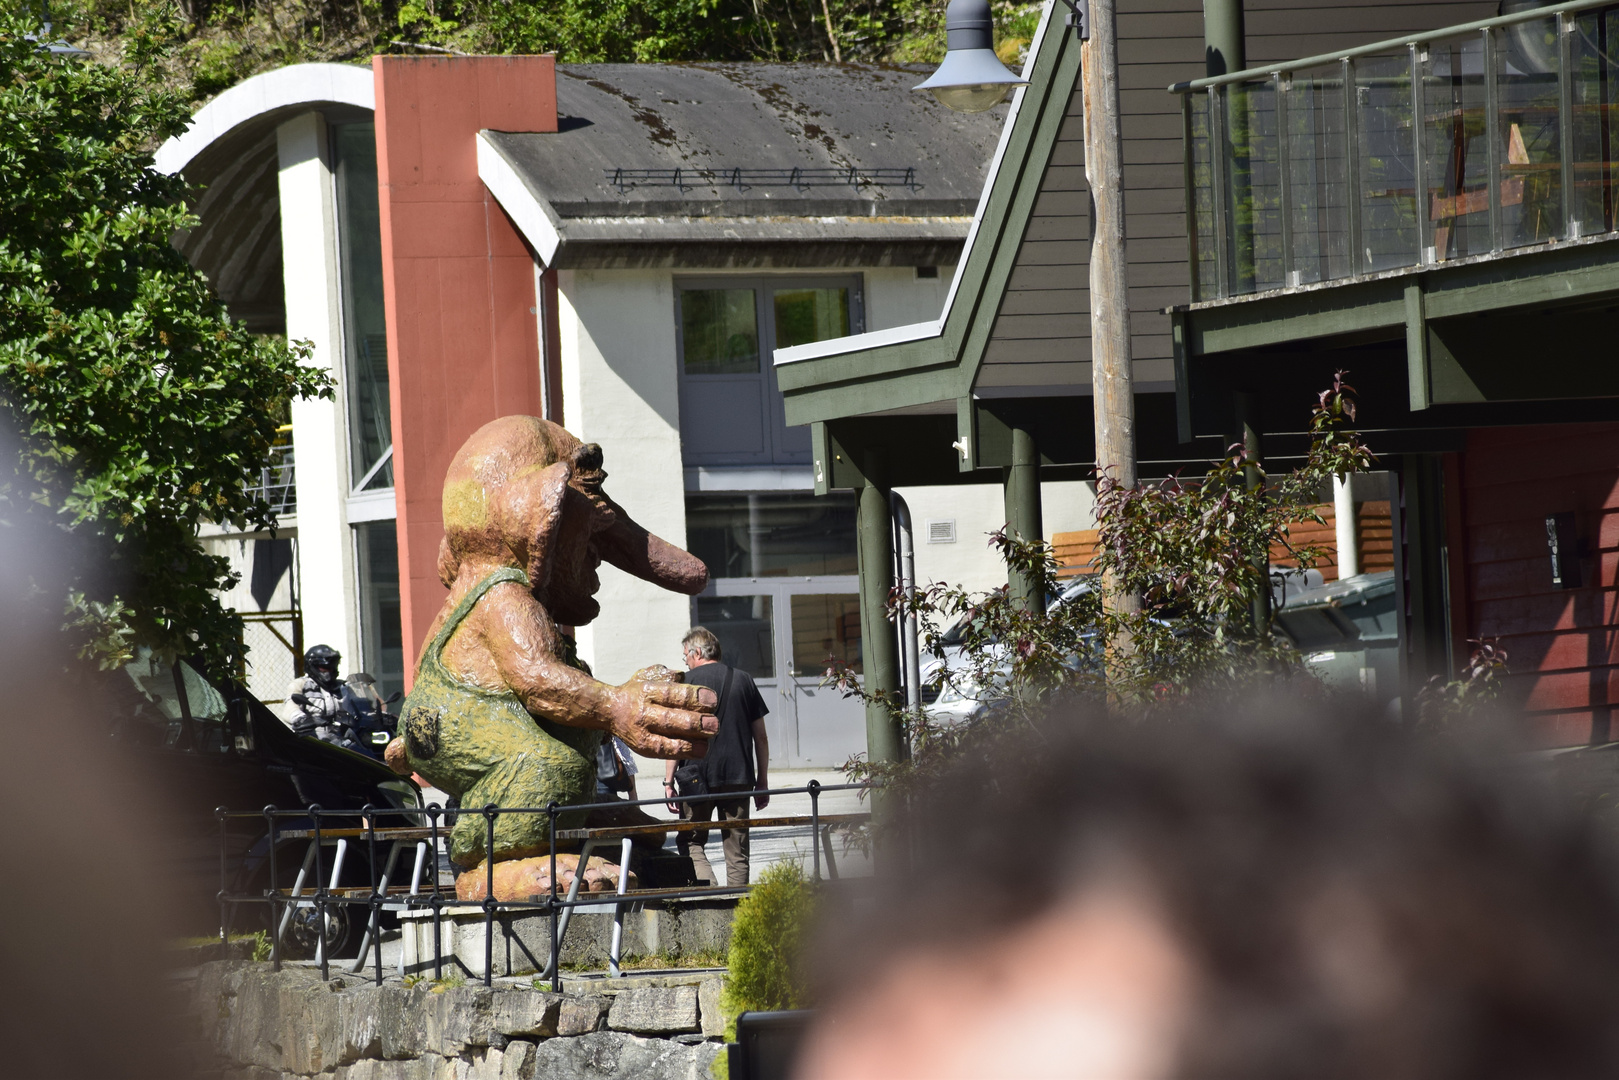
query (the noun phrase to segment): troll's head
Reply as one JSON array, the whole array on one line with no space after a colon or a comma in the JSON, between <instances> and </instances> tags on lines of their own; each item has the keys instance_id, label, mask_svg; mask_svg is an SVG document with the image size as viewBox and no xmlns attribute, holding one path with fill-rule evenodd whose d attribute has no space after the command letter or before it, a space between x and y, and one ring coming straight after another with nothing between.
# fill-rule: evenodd
<instances>
[{"instance_id":1,"label":"troll's head","mask_svg":"<svg viewBox=\"0 0 1619 1080\"><path fill-rule=\"evenodd\" d=\"M444 536L437 570L448 588L466 566L480 572L498 565L525 569L537 598L556 621L574 626L588 624L600 611L594 595L600 585L596 570L602 560L669 590L694 595L706 585L707 571L702 561L642 529L605 494L601 447L582 443L558 425L532 416L507 416L482 426L459 450L447 471L443 497Z\"/></svg>"}]
</instances>

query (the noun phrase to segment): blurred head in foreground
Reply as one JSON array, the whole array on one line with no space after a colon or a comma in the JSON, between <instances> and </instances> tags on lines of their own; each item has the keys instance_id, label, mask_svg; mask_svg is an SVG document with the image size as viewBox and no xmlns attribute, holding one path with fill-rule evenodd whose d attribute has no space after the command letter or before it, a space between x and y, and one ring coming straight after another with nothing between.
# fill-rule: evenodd
<instances>
[{"instance_id":1,"label":"blurred head in foreground","mask_svg":"<svg viewBox=\"0 0 1619 1080\"><path fill-rule=\"evenodd\" d=\"M1320 701L1279 700L1252 706L1240 717L1195 713L1133 722L1067 715L967 763L914 808L915 868L880 880L876 912L827 949L819 1019L798 1062L803 1080L1014 1076L1205 1080L1440 1080L1619 1077L1619 901L1611 839L1522 756L1488 735L1414 737L1373 716L1334 710Z\"/></svg>"},{"instance_id":2,"label":"blurred head in foreground","mask_svg":"<svg viewBox=\"0 0 1619 1080\"><path fill-rule=\"evenodd\" d=\"M176 909L189 899L202 898L204 913L217 883L217 864L198 871L175 865L173 840L181 826L212 836L215 822L177 819L145 762L108 736L119 716L116 700L103 697L95 668L75 659L75 640L61 632L65 596L77 561L86 557L83 543L49 515L0 500L0 730L5 740L5 767L0 776L0 860L10 885L0 926L0 1045L6 1049L0 1076L57 1080L176 1080L184 1075L181 984L173 977L178 955L168 948L179 933ZM0 491L18 452L0 425Z\"/></svg>"}]
</instances>

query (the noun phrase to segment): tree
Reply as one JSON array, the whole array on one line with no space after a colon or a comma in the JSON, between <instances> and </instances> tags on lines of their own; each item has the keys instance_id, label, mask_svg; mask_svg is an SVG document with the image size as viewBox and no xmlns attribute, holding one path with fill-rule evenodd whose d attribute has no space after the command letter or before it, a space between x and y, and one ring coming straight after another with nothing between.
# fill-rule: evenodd
<instances>
[{"instance_id":1,"label":"tree","mask_svg":"<svg viewBox=\"0 0 1619 1080\"><path fill-rule=\"evenodd\" d=\"M1149 714L1162 701L1194 695L1242 701L1260 683L1300 677L1303 658L1281 634L1255 633L1251 617L1254 597L1270 590L1270 556L1279 549L1303 570L1317 564L1324 552L1292 542L1290 525L1319 522L1319 494L1335 475L1365 471L1374 460L1354 430L1354 392L1340 374L1312 407L1310 451L1295 469L1252 486L1247 473L1255 467L1239 442L1200 476L1127 486L1111 475L1099 476L1096 512L1100 536L1092 570L1142 600L1138 611L1103 604L1100 588L1083 591L1048 610L1029 611L1004 588L980 595L942 583L892 595L890 619L915 611L922 629L924 653L939 661L929 682L936 693L983 702L987 707L963 723L939 723L924 710L908 712L899 695L876 695L905 723L913 755L898 763L850 762L851 777L892 783L901 794L925 785L947 771L962 753L983 754L1003 738L1020 733L1052 704L1084 696L1136 714ZM1050 547L1013 538L1002 531L992 538L1012 576L1038 583L1044 596L1064 593ZM870 697L848 671L827 672L849 694Z\"/></svg>"},{"instance_id":2,"label":"tree","mask_svg":"<svg viewBox=\"0 0 1619 1080\"><path fill-rule=\"evenodd\" d=\"M141 36L160 38L170 46L160 65L162 77L177 89L206 98L258 72L291 63L364 61L377 52L411 51L416 46L474 53L555 52L562 62L619 62L793 60L936 62L944 56L944 0L556 0L545 3L509 0L193 0L51 0L59 30L100 57L118 58ZM1001 58L1015 64L1035 32L1043 5L1023 0L997 0L993 3Z\"/></svg>"},{"instance_id":3,"label":"tree","mask_svg":"<svg viewBox=\"0 0 1619 1080\"><path fill-rule=\"evenodd\" d=\"M192 224L183 180L154 172L151 151L190 122L184 96L152 87L142 75L152 53L137 40L129 69L54 57L30 39L32 19L0 15L0 429L10 428L16 444L0 458L0 526L44 525L79 556L66 596L41 598L62 613L83 656L113 667L142 645L230 670L241 660L241 619L222 607L216 592L236 583L225 560L205 553L197 539L197 527L208 520L243 529L273 529L272 509L244 487L244 477L266 464L280 406L293 397L331 394L325 374L300 363L306 350L252 334L231 320L205 280L169 243L173 233Z\"/></svg>"}]
</instances>

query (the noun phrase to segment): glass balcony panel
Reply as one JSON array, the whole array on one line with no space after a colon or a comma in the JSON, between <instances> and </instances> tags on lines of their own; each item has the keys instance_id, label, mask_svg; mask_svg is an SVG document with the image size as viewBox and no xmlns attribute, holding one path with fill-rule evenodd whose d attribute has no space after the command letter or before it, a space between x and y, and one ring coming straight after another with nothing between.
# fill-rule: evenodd
<instances>
[{"instance_id":1,"label":"glass balcony panel","mask_svg":"<svg viewBox=\"0 0 1619 1080\"><path fill-rule=\"evenodd\" d=\"M1362 229L1361 271L1372 272L1413 265L1418 259L1420 238L1417 211L1410 55L1404 51L1394 55L1369 57L1356 60L1355 75L1359 131L1360 187L1359 193Z\"/></svg>"},{"instance_id":2,"label":"glass balcony panel","mask_svg":"<svg viewBox=\"0 0 1619 1080\"><path fill-rule=\"evenodd\" d=\"M1246 82L1233 87L1229 94L1231 158L1231 231L1234 260L1232 280L1232 293L1245 293L1278 288L1283 285L1281 180L1274 83L1268 81Z\"/></svg>"},{"instance_id":3,"label":"glass balcony panel","mask_svg":"<svg viewBox=\"0 0 1619 1080\"><path fill-rule=\"evenodd\" d=\"M1582 13L1573 20L1571 60L1573 114L1571 118L1573 183L1570 229L1573 235L1594 235L1614 230L1613 111L1619 96L1619 65L1614 57L1619 50L1619 7Z\"/></svg>"},{"instance_id":4,"label":"glass balcony panel","mask_svg":"<svg viewBox=\"0 0 1619 1080\"><path fill-rule=\"evenodd\" d=\"M1196 243L1196 294L1198 299L1209 299L1219 296L1216 259L1218 254L1214 224L1213 169L1210 157L1209 96L1205 93L1189 94L1191 139L1188 151L1190 158L1190 190L1188 194L1188 206L1191 220L1188 225Z\"/></svg>"},{"instance_id":5,"label":"glass balcony panel","mask_svg":"<svg viewBox=\"0 0 1619 1080\"><path fill-rule=\"evenodd\" d=\"M1560 132L1556 19L1549 17L1497 29L1497 63L1498 125L1496 133L1501 173L1502 247L1510 248L1546 242L1562 235Z\"/></svg>"},{"instance_id":6,"label":"glass balcony panel","mask_svg":"<svg viewBox=\"0 0 1619 1080\"><path fill-rule=\"evenodd\" d=\"M1348 251L1348 172L1346 154L1343 80L1340 65L1329 68L1296 73L1283 89L1286 100L1288 163L1290 174L1294 277L1289 286L1348 276L1353 272Z\"/></svg>"},{"instance_id":7,"label":"glass balcony panel","mask_svg":"<svg viewBox=\"0 0 1619 1080\"><path fill-rule=\"evenodd\" d=\"M1426 191L1420 209L1426 216L1434 262L1489 252L1492 248L1490 230L1483 38L1478 35L1432 43L1422 67L1423 83L1425 178Z\"/></svg>"}]
</instances>

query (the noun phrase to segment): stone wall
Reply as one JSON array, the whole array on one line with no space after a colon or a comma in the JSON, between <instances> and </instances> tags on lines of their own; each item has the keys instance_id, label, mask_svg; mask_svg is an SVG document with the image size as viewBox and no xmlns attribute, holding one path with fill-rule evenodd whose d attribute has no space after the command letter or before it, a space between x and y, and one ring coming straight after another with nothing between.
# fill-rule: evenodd
<instances>
[{"instance_id":1,"label":"stone wall","mask_svg":"<svg viewBox=\"0 0 1619 1080\"><path fill-rule=\"evenodd\" d=\"M529 978L501 978L492 987L389 978L381 986L347 973L322 980L316 966L288 965L276 973L270 964L228 960L204 964L195 971L190 1001L200 1037L200 1075L218 1080L708 1080L710 1062L722 1051L721 973L649 974L614 980L597 977L567 978L561 994L535 988Z\"/></svg>"}]
</instances>

